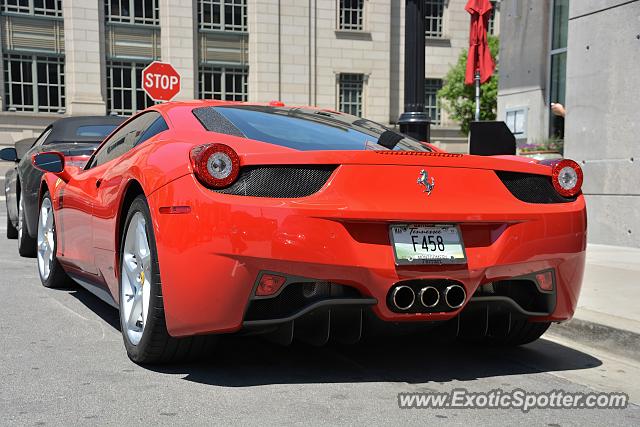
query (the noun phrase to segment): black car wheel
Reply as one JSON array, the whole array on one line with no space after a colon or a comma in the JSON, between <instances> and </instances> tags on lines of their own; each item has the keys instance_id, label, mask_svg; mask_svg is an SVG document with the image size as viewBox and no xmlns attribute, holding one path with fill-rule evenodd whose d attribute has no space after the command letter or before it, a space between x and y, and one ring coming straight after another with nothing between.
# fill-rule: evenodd
<instances>
[{"instance_id":1,"label":"black car wheel","mask_svg":"<svg viewBox=\"0 0 640 427\"><path fill-rule=\"evenodd\" d=\"M20 193L18 219L18 225L17 229L18 233L18 251L21 256L24 257L34 258L36 255L37 243L36 239L29 236L28 231L26 228L26 219L24 209L23 195Z\"/></svg>"},{"instance_id":2,"label":"black car wheel","mask_svg":"<svg viewBox=\"0 0 640 427\"><path fill-rule=\"evenodd\" d=\"M8 212L7 210L6 231L6 237L9 239L17 239L18 237L18 231L17 227L15 227L11 221L8 216Z\"/></svg>"},{"instance_id":3,"label":"black car wheel","mask_svg":"<svg viewBox=\"0 0 640 427\"><path fill-rule=\"evenodd\" d=\"M144 196L138 196L131 204L125 222L120 247L119 305L121 329L126 350L130 359L137 363L162 363L196 359L205 356L211 352L215 342L216 336L197 336L181 338L174 338L169 335L166 324L156 244L149 208Z\"/></svg>"},{"instance_id":4,"label":"black car wheel","mask_svg":"<svg viewBox=\"0 0 640 427\"><path fill-rule=\"evenodd\" d=\"M37 260L39 275L43 286L50 288L58 288L65 287L71 283L70 279L58 261L56 256L57 238L54 213L50 196L48 192L44 196L41 205L38 222L37 255Z\"/></svg>"}]
</instances>

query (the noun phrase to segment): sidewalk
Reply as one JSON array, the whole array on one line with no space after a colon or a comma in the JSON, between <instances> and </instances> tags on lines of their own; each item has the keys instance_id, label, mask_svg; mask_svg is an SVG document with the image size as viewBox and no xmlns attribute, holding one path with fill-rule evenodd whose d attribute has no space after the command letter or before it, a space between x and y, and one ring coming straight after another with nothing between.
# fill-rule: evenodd
<instances>
[{"instance_id":1,"label":"sidewalk","mask_svg":"<svg viewBox=\"0 0 640 427\"><path fill-rule=\"evenodd\" d=\"M613 246L590 244L587 249L587 260L582 290L575 315L571 321L554 325L549 329L548 334L560 336L611 352L618 355L640 361L640 249Z\"/></svg>"}]
</instances>

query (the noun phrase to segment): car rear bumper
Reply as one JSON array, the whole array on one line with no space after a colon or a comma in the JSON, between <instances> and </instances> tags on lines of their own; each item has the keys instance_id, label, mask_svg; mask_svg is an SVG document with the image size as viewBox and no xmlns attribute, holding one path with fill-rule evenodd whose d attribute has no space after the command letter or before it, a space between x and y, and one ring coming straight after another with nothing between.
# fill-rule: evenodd
<instances>
[{"instance_id":1,"label":"car rear bumper","mask_svg":"<svg viewBox=\"0 0 640 427\"><path fill-rule=\"evenodd\" d=\"M369 217L359 208L357 212L318 197L284 200L222 195L201 187L190 174L174 181L151 194L149 200L155 227L168 331L174 336L237 331L247 325L251 299L260 273L269 272L311 281L328 282L357 290L361 301L351 301L351 305L369 307L378 318L387 322L428 322L449 320L475 305L504 304L482 291L490 284L549 270L555 275L554 300L548 312L525 310L525 315L536 321L562 321L571 318L576 307L584 269L586 241L586 211L582 195L573 203L543 204L505 203L502 212L493 207L463 212L458 204L448 216L441 212L407 212L390 214L386 205L380 204ZM390 242L389 225L401 221L459 224L466 249L467 263L463 265L397 266ZM467 297L462 307L444 312L422 313L398 313L389 308L388 296L393 286L404 280L453 280L464 287ZM168 206L191 206L189 214L161 214L158 209Z\"/></svg>"}]
</instances>

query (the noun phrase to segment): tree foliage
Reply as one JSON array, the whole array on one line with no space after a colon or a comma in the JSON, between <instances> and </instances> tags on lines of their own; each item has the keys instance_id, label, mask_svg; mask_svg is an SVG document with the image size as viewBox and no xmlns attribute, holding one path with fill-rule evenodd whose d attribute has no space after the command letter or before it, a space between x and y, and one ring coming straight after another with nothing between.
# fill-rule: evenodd
<instances>
[{"instance_id":1,"label":"tree foliage","mask_svg":"<svg viewBox=\"0 0 640 427\"><path fill-rule=\"evenodd\" d=\"M466 49L461 52L456 65L448 73L445 78L445 84L438 93L439 103L452 119L460 123L462 132L468 135L470 122L474 120L475 112L475 85L464 85L468 51ZM497 65L493 75L490 80L481 85L481 103L480 116L481 120L495 120L497 111L498 71ZM497 37L489 35L488 42L493 59L496 65L499 46L499 41Z\"/></svg>"}]
</instances>

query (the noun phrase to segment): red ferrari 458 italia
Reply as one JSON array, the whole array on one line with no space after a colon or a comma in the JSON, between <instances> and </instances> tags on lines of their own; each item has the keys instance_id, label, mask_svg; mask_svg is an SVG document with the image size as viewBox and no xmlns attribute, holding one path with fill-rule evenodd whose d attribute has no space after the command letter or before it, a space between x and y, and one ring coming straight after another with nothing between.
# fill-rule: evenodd
<instances>
[{"instance_id":1,"label":"red ferrari 458 italia","mask_svg":"<svg viewBox=\"0 0 640 427\"><path fill-rule=\"evenodd\" d=\"M37 154L33 164L45 171L40 191L37 264L42 283L49 288L64 285L69 277L119 309L123 339L130 359L143 363L172 361L199 354L213 344L216 333L263 333L284 344L297 338L320 346L330 340L353 343L369 332L414 330L443 325L459 336L499 344L516 345L534 341L553 323L569 319L575 310L584 270L587 224L580 166L568 159L550 165L512 156L482 157L447 153L371 121L338 112L314 108L208 101L158 104L126 121L103 142L84 169L64 164L64 156L54 152Z\"/></svg>"}]
</instances>

